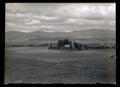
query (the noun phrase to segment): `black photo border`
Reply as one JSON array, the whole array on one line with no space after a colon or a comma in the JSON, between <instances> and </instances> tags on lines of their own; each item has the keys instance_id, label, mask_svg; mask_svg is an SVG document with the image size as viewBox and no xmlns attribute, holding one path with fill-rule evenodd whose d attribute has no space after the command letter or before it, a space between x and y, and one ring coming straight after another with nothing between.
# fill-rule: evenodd
<instances>
[{"instance_id":1,"label":"black photo border","mask_svg":"<svg viewBox=\"0 0 120 87\"><path fill-rule=\"evenodd\" d=\"M120 64L120 12L119 14L120 9L119 7L120 5L120 1L110 0L79 0L81 1L75 0L5 0L7 1L3 0L0 0L0 87L2 86L11 87L24 87L28 86L33 87L39 86L37 87L41 86L39 87L44 86L54 86L52 87L59 86L68 86L66 87L75 86L79 86L77 87L81 86L94 87L101 87L101 86L105 87L109 87L118 86L120 87L120 66L119 68ZM103 84L99 83L91 84L4 84L4 75L5 59L5 3L116 3L116 57L117 55L116 64L116 84Z\"/></svg>"}]
</instances>

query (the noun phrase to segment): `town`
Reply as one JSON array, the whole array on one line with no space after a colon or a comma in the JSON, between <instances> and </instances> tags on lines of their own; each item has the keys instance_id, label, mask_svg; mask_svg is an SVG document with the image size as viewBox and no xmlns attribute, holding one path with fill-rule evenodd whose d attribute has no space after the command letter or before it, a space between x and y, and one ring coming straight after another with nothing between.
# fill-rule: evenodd
<instances>
[{"instance_id":1,"label":"town","mask_svg":"<svg viewBox=\"0 0 120 87\"><path fill-rule=\"evenodd\" d=\"M68 39L64 39L62 40L58 40L57 44L56 42L51 42L48 47L48 49L62 49L66 50L70 49L74 50L73 49L79 50L92 49L108 49L113 48L114 49L115 48L115 44L111 43L81 43L76 41L72 41Z\"/></svg>"}]
</instances>

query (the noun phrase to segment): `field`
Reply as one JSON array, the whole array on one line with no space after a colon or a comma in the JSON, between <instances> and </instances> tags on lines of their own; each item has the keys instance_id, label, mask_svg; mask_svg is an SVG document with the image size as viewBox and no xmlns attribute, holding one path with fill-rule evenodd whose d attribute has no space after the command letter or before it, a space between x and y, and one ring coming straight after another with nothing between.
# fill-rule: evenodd
<instances>
[{"instance_id":1,"label":"field","mask_svg":"<svg viewBox=\"0 0 120 87\"><path fill-rule=\"evenodd\" d=\"M5 83L44 83L42 84L51 83L66 83L64 84L70 83L74 83L72 84L79 83L84 83L88 84L97 83L116 83L116 77L115 79L116 69L116 62L115 64L116 59L115 58L111 58L112 55L115 55L115 49L105 49L83 50L79 51L67 50L55 50L47 49L47 47L9 47L5 48Z\"/></svg>"}]
</instances>

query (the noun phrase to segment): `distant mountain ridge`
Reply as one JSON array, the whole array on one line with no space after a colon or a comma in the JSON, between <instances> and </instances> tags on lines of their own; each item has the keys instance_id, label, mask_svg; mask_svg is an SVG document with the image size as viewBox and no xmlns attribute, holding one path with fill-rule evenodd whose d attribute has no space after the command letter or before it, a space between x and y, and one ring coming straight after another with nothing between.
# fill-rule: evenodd
<instances>
[{"instance_id":1,"label":"distant mountain ridge","mask_svg":"<svg viewBox=\"0 0 120 87\"><path fill-rule=\"evenodd\" d=\"M52 39L56 40L66 38L74 39L85 38L114 38L114 40L116 35L115 33L117 32L110 30L97 30L94 29L90 30L84 30L69 32L49 32L37 31L28 33L16 31L9 31L5 33L5 39L6 43L16 43L14 42L22 43L27 40L54 40Z\"/></svg>"},{"instance_id":2,"label":"distant mountain ridge","mask_svg":"<svg viewBox=\"0 0 120 87\"><path fill-rule=\"evenodd\" d=\"M32 38L30 37L44 38L49 38L62 37L62 36L65 37L72 37L70 38L75 37L75 38L86 37L94 37L92 38L99 37L115 37L115 31L109 30L97 30L93 29L91 30L84 30L69 32L51 32L37 31L28 33L16 31L9 31L5 33L6 37L6 39L11 38L9 37L16 38L23 37L27 37Z\"/></svg>"}]
</instances>

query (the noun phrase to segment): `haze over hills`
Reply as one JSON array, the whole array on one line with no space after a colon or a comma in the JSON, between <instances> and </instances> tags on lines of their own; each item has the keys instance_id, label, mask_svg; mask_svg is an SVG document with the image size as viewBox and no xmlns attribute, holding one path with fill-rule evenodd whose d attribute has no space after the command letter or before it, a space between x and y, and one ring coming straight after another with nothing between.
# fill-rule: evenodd
<instances>
[{"instance_id":1,"label":"haze over hills","mask_svg":"<svg viewBox=\"0 0 120 87\"><path fill-rule=\"evenodd\" d=\"M110 30L100 30L93 29L89 30L84 30L69 32L49 32L37 31L28 33L16 31L9 31L5 33L5 38L6 44L9 43L16 43L14 42L22 43L27 40L32 40L41 41L42 44L42 41L48 40L49 41L67 38L75 40L81 40L82 38L86 38L86 40L90 38L96 38L94 39L101 38L106 38L104 39L109 38L114 39L113 43L115 40L115 35L116 37L115 33L117 32Z\"/></svg>"}]
</instances>

